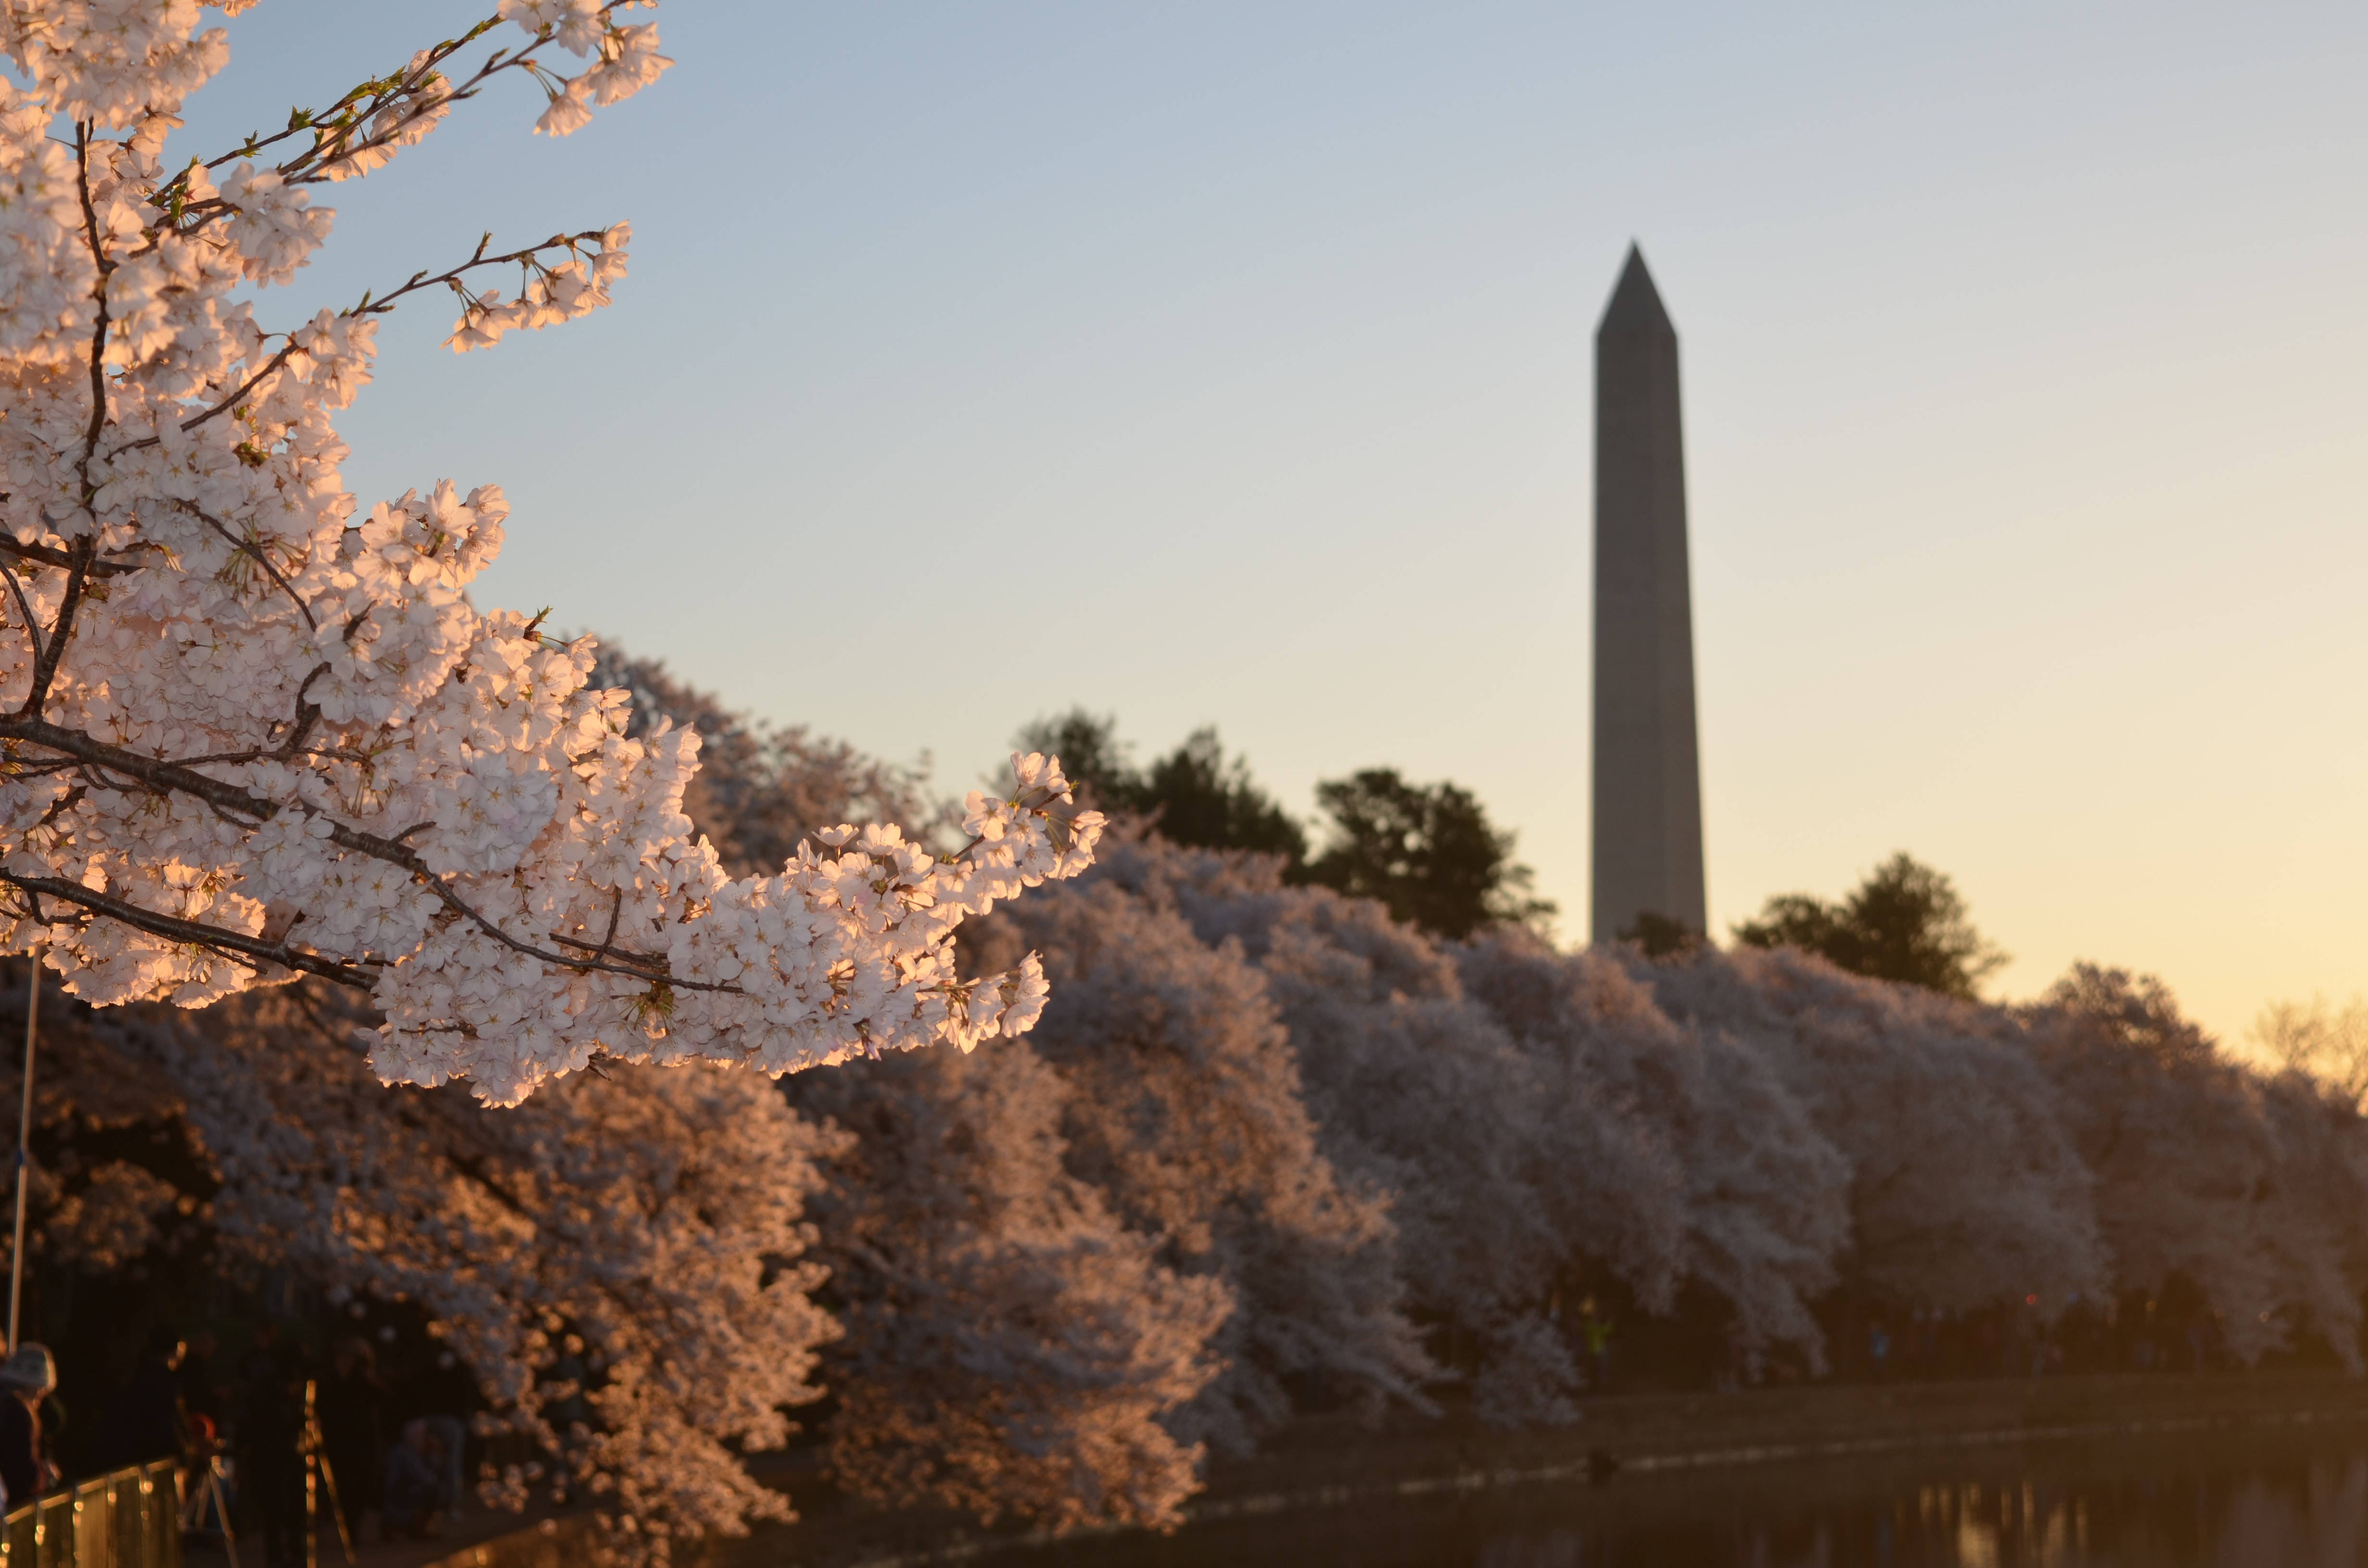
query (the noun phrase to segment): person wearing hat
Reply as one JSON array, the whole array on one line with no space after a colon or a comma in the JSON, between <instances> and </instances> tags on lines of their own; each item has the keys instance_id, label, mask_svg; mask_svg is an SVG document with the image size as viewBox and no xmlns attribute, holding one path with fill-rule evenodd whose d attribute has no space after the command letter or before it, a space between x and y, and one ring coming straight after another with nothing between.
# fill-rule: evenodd
<instances>
[{"instance_id":1,"label":"person wearing hat","mask_svg":"<svg viewBox=\"0 0 2368 1568\"><path fill-rule=\"evenodd\" d=\"M57 1386L54 1362L46 1346L24 1342L0 1366L0 1483L5 1483L8 1507L27 1505L56 1483L59 1472L42 1457L40 1403Z\"/></svg>"}]
</instances>

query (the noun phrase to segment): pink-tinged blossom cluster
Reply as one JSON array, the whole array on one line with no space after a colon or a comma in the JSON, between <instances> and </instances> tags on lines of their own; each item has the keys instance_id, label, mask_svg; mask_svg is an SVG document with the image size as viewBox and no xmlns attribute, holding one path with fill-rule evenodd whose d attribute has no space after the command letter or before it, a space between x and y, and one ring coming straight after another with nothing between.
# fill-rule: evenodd
<instances>
[{"instance_id":1,"label":"pink-tinged blossom cluster","mask_svg":"<svg viewBox=\"0 0 2368 1568\"><path fill-rule=\"evenodd\" d=\"M616 7L596 0L504 0L496 14L592 63L572 79L546 72L538 73L549 97L549 107L535 127L541 133L564 137L589 121L593 108L611 105L648 85L672 62L659 53L655 25L620 25L609 16Z\"/></svg>"},{"instance_id":2,"label":"pink-tinged blossom cluster","mask_svg":"<svg viewBox=\"0 0 2368 1568\"><path fill-rule=\"evenodd\" d=\"M532 76L552 98L541 129L562 134L662 72L655 23L623 23L624 0L511 0L473 29L218 158L176 160L164 150L182 99L222 65L228 45L184 0L20 0L0 14L0 41L30 87L0 90L0 951L45 950L71 990L97 1004L165 998L190 1006L299 971L370 991L384 1017L372 1062L386 1080L432 1085L461 1077L502 1105L597 1059L744 1063L771 1074L942 1040L962 1047L1032 1024L1045 992L1033 958L983 982L955 974L951 936L962 918L1088 864L1100 819L1076 809L1055 759L1019 757L1012 789L970 801L965 849L947 857L880 827L815 835L772 875L728 877L680 810L700 744L688 730L628 737L623 695L589 685L593 644L541 637L541 619L476 608L468 586L498 552L507 506L496 486L443 483L362 510L342 486L334 415L370 381L375 318L415 291L448 287L461 299L456 349L587 313L625 271L626 224L468 257L283 331L266 330L245 289L290 283L332 228L314 187L378 168L505 71ZM516 297L472 288L481 267L519 266ZM457 55L489 32L508 40L472 74Z\"/></svg>"},{"instance_id":3,"label":"pink-tinged blossom cluster","mask_svg":"<svg viewBox=\"0 0 2368 1568\"><path fill-rule=\"evenodd\" d=\"M1118 1523L1172 1528L1198 1483L1203 1449L1168 1428L1221 1370L1218 1337L1235 1300L1224 1279L1169 1267L1167 1238L1128 1227L1102 1190L1063 1168L1074 1090L1020 1040L965 1058L948 1053L904 1058L786 1081L798 1109L848 1130L825 1165L831 1179L809 1200L842 1335L822 1366L836 1406L826 1427L831 1474L848 1491L887 1508L952 1505L989 1522L1013 1514L1059 1528Z\"/></svg>"}]
</instances>

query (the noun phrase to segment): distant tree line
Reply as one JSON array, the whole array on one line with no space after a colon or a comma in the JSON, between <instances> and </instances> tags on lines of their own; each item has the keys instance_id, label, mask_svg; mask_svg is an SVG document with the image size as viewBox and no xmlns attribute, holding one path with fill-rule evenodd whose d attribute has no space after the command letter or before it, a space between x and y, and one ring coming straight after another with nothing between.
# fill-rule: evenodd
<instances>
[{"instance_id":1,"label":"distant tree line","mask_svg":"<svg viewBox=\"0 0 2368 1568\"><path fill-rule=\"evenodd\" d=\"M1816 955L1851 973L1915 985L1968 1001L1975 999L1982 981L2009 960L1973 927L1963 900L1948 877L1901 852L1883 863L1839 903L1799 893L1771 897L1758 918L1736 926L1734 936L1744 945L1764 949L1789 948Z\"/></svg>"},{"instance_id":2,"label":"distant tree line","mask_svg":"<svg viewBox=\"0 0 2368 1568\"><path fill-rule=\"evenodd\" d=\"M1137 769L1112 718L1077 709L1026 726L1015 741L1021 750L1053 752L1099 809L1128 817L1172 845L1192 848L1243 851L1277 858L1287 884L1320 886L1383 903L1394 918L1451 940L1508 926L1539 926L1558 912L1554 903L1531 896L1533 870L1514 859L1515 834L1497 828L1474 793L1452 782L1412 784L1395 768L1374 767L1318 784L1315 794L1327 828L1323 843L1313 849L1305 828L1254 782L1243 756L1226 757L1214 727L1197 729L1175 750Z\"/></svg>"},{"instance_id":3,"label":"distant tree line","mask_svg":"<svg viewBox=\"0 0 2368 1568\"><path fill-rule=\"evenodd\" d=\"M1411 784L1395 768L1372 767L1317 784L1315 797L1324 819L1323 842L1312 845L1307 828L1255 781L1245 756L1225 755L1215 727L1198 728L1172 751L1137 767L1113 718L1079 708L1027 724L1014 739L1016 747L1056 754L1088 803L1178 847L1253 853L1276 858L1286 885L1318 886L1382 903L1396 920L1452 941L1508 926L1543 927L1559 910L1531 894L1534 871L1514 858L1515 834L1497 827L1474 793L1452 782ZM1969 1001L2007 958L1974 929L1963 900L1949 877L1901 852L1887 859L1840 901L1795 892L1770 898L1759 915L1733 928L1738 944L1814 953L1850 973L1919 986ZM1706 938L1679 922L1647 911L1620 934L1655 959L1691 950Z\"/></svg>"}]
</instances>

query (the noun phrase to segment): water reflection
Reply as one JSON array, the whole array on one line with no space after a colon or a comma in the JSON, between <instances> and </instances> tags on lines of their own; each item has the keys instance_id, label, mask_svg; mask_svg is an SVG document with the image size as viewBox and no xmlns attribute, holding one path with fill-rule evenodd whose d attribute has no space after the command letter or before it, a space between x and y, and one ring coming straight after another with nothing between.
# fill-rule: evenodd
<instances>
[{"instance_id":1,"label":"water reflection","mask_svg":"<svg viewBox=\"0 0 2368 1568\"><path fill-rule=\"evenodd\" d=\"M1109 1538L1029 1554L1048 1568L1199 1568L1315 1563L1497 1568L2358 1568L2368 1563L2368 1445L2356 1433L2339 1437L2254 1435L2055 1445L1744 1471L1619 1475L1606 1485L1516 1488L1447 1500L1389 1502L1200 1525L1168 1540Z\"/></svg>"}]
</instances>

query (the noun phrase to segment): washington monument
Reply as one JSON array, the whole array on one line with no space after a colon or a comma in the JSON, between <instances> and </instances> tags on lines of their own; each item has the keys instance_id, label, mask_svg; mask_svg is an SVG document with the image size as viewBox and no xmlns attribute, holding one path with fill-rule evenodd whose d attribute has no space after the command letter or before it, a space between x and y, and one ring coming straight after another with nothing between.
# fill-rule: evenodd
<instances>
[{"instance_id":1,"label":"washington monument","mask_svg":"<svg viewBox=\"0 0 2368 1568\"><path fill-rule=\"evenodd\" d=\"M1656 915L1703 933L1706 920L1677 335L1638 250L1633 244L1596 335L1591 941L1606 943L1634 928L1641 915Z\"/></svg>"}]
</instances>

